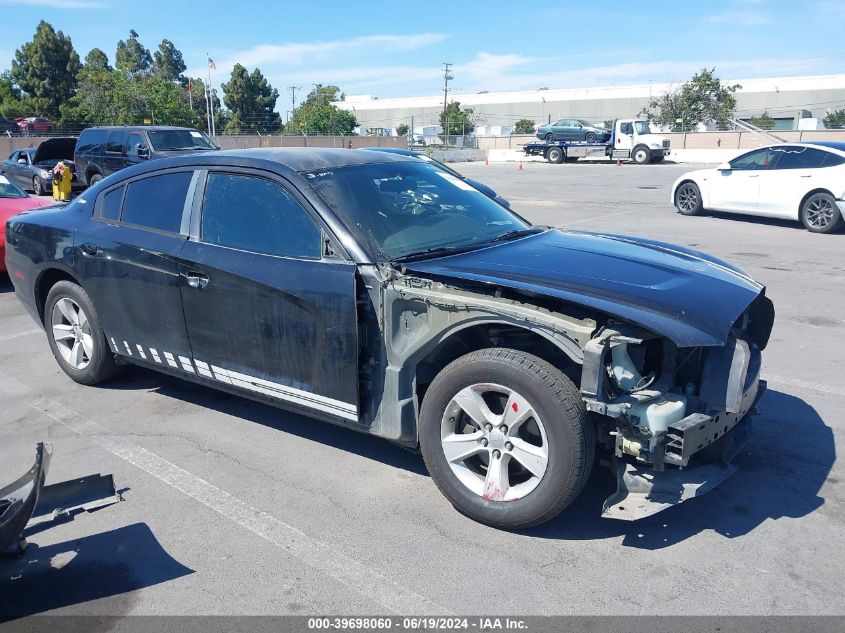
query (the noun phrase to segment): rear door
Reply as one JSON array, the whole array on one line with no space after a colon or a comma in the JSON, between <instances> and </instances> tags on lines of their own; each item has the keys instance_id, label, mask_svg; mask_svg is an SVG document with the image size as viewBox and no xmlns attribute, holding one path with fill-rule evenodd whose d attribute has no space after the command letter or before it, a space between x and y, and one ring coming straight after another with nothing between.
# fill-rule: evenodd
<instances>
[{"instance_id":1,"label":"rear door","mask_svg":"<svg viewBox=\"0 0 845 633\"><path fill-rule=\"evenodd\" d=\"M285 180L261 172L233 169L208 171L194 208L191 237L181 251L182 299L196 370L206 377L315 413L358 421L357 386L357 328L355 293L355 267L352 262L324 255L325 230L315 212L297 190Z\"/></svg>"},{"instance_id":2,"label":"rear door","mask_svg":"<svg viewBox=\"0 0 845 633\"><path fill-rule=\"evenodd\" d=\"M21 151L14 151L3 163L3 171L7 178L16 185L20 186L20 177L19 175L20 167L17 163L22 153Z\"/></svg>"},{"instance_id":3,"label":"rear door","mask_svg":"<svg viewBox=\"0 0 845 633\"><path fill-rule=\"evenodd\" d=\"M809 191L823 186L824 175L821 169L829 153L815 148L796 145L785 145L772 148L777 157L768 171L761 173L760 184L759 210L760 214L797 220L800 201Z\"/></svg>"},{"instance_id":4,"label":"rear door","mask_svg":"<svg viewBox=\"0 0 845 633\"><path fill-rule=\"evenodd\" d=\"M107 176L120 170L126 167L126 160L124 148L124 140L127 133L123 130L115 130L110 133L105 145L102 162L103 172L103 176Z\"/></svg>"},{"instance_id":5,"label":"rear door","mask_svg":"<svg viewBox=\"0 0 845 633\"><path fill-rule=\"evenodd\" d=\"M190 208L186 203L195 184L196 173L188 168L145 175L113 186L98 195L91 222L77 230L75 237L75 266L96 308L112 350L119 354L185 371L192 371L190 348L182 307L179 270L177 255L187 239Z\"/></svg>"}]
</instances>

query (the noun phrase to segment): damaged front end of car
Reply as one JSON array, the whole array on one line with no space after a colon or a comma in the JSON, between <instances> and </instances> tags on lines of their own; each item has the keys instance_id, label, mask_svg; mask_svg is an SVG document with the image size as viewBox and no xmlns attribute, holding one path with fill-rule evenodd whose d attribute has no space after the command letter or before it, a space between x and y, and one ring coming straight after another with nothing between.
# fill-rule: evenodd
<instances>
[{"instance_id":1,"label":"damaged front end of car","mask_svg":"<svg viewBox=\"0 0 845 633\"><path fill-rule=\"evenodd\" d=\"M617 476L617 491L604 502L603 517L625 520L640 519L687 500L707 493L737 470L731 462L750 438L751 418L767 385L760 378L761 352L766 346L775 315L771 302L761 293L735 322L723 346L678 348L672 341L635 326L611 322L585 346L581 390L587 409L595 414L605 446L612 452L611 465Z\"/></svg>"}]
</instances>

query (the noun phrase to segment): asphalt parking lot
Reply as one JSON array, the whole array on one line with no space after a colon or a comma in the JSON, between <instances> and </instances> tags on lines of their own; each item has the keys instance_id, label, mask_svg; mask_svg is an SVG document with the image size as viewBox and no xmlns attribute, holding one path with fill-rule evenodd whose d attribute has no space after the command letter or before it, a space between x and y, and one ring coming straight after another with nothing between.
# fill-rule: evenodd
<instances>
[{"instance_id":1,"label":"asphalt parking lot","mask_svg":"<svg viewBox=\"0 0 845 633\"><path fill-rule=\"evenodd\" d=\"M7 277L0 278L0 486L29 469L38 440L52 443L54 453L48 483L95 473L113 473L124 501L29 535L30 548L22 559L0 561L0 599L21 613L124 614L633 614L845 614L843 465L835 457L843 447L845 388L840 377L845 326L845 235L813 235L792 223L724 215L687 218L676 214L667 199L671 184L688 166L526 163L522 171L508 163L459 165L457 169L494 187L534 223L640 235L701 249L742 266L767 286L778 313L762 371L769 382L750 448L738 458L739 472L713 493L633 524L600 519L602 500L615 489L610 472L597 467L581 499L552 522L525 533L507 533L477 524L455 512L430 480L420 457L389 443L138 368L100 389L73 384L56 365L44 337L16 300Z\"/></svg>"}]
</instances>

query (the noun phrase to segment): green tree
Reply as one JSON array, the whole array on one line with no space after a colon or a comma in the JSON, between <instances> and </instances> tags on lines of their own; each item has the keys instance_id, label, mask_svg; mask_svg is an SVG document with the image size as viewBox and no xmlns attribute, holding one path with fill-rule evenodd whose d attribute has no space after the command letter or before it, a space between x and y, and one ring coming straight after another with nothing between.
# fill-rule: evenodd
<instances>
[{"instance_id":1,"label":"green tree","mask_svg":"<svg viewBox=\"0 0 845 633\"><path fill-rule=\"evenodd\" d=\"M186 68L181 51L168 39L163 39L154 55L154 59L152 67L152 72L158 77L165 80L174 82L178 81L184 83L184 79L182 75Z\"/></svg>"},{"instance_id":2,"label":"green tree","mask_svg":"<svg viewBox=\"0 0 845 633\"><path fill-rule=\"evenodd\" d=\"M77 87L77 75L81 67L79 57L72 44L71 38L54 29L50 24L42 20L38 25L32 41L26 43L15 52L15 57L12 61L11 78L15 85L28 96L35 113L56 118L59 113L59 106L74 95Z\"/></svg>"},{"instance_id":3,"label":"green tree","mask_svg":"<svg viewBox=\"0 0 845 633\"><path fill-rule=\"evenodd\" d=\"M826 128L841 128L845 127L845 109L841 109L829 113L824 117L823 121Z\"/></svg>"},{"instance_id":4,"label":"green tree","mask_svg":"<svg viewBox=\"0 0 845 633\"><path fill-rule=\"evenodd\" d=\"M304 134L352 135L358 123L354 114L347 110L338 108L335 104L343 100L345 96L337 86L317 84L300 106L296 108L286 129L290 132Z\"/></svg>"},{"instance_id":5,"label":"green tree","mask_svg":"<svg viewBox=\"0 0 845 633\"><path fill-rule=\"evenodd\" d=\"M0 74L0 116L11 118L23 115L22 109L21 92L15 85L12 79L10 71L6 71Z\"/></svg>"},{"instance_id":6,"label":"green tree","mask_svg":"<svg viewBox=\"0 0 845 633\"><path fill-rule=\"evenodd\" d=\"M675 129L690 129L700 124L726 126L733 116L736 105L734 94L737 89L741 88L741 84L724 85L715 74L715 68L710 69L704 68L680 87L652 100L642 112L660 125L671 126Z\"/></svg>"},{"instance_id":7,"label":"green tree","mask_svg":"<svg viewBox=\"0 0 845 633\"><path fill-rule=\"evenodd\" d=\"M774 118L769 115L767 111L764 111L764 113L758 117L752 117L749 122L752 125L760 129L765 130L769 130L774 129L775 123Z\"/></svg>"},{"instance_id":8,"label":"green tree","mask_svg":"<svg viewBox=\"0 0 845 633\"><path fill-rule=\"evenodd\" d=\"M399 136L405 136L407 135L409 131L409 127L407 124L403 123L396 127L396 134Z\"/></svg>"},{"instance_id":9,"label":"green tree","mask_svg":"<svg viewBox=\"0 0 845 633\"><path fill-rule=\"evenodd\" d=\"M440 125L448 136L470 134L474 131L475 121L472 108L461 108L459 102L453 101L448 104L446 109L440 113Z\"/></svg>"},{"instance_id":10,"label":"green tree","mask_svg":"<svg viewBox=\"0 0 845 633\"><path fill-rule=\"evenodd\" d=\"M113 69L109 64L108 58L104 51L98 48L93 48L86 56L84 60L83 69L87 71L102 70L110 71Z\"/></svg>"},{"instance_id":11,"label":"green tree","mask_svg":"<svg viewBox=\"0 0 845 633\"><path fill-rule=\"evenodd\" d=\"M535 130L535 124L533 120L525 119L520 119L514 123L513 130L513 134L533 134Z\"/></svg>"},{"instance_id":12,"label":"green tree","mask_svg":"<svg viewBox=\"0 0 845 633\"><path fill-rule=\"evenodd\" d=\"M138 33L132 28L128 40L120 40L117 45L116 54L116 65L117 69L129 75L136 75L148 73L152 64L152 59L149 50L142 45L138 39Z\"/></svg>"},{"instance_id":13,"label":"green tree","mask_svg":"<svg viewBox=\"0 0 845 633\"><path fill-rule=\"evenodd\" d=\"M226 134L253 133L269 133L278 132L281 128L281 118L274 108L279 95L278 90L272 87L257 67L251 74L240 64L235 64L229 81L222 85L225 106L232 112L230 118L224 129Z\"/></svg>"}]
</instances>

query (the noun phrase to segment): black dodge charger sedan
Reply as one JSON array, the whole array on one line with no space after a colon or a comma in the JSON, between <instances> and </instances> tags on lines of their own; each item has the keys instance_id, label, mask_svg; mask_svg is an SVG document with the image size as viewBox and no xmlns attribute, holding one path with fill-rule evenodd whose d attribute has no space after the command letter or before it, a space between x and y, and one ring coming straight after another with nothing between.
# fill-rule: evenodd
<instances>
[{"instance_id":1,"label":"black dodge charger sedan","mask_svg":"<svg viewBox=\"0 0 845 633\"><path fill-rule=\"evenodd\" d=\"M412 157L353 150L267 149L192 155L136 165L103 180L66 207L25 213L8 221L6 263L18 297L46 331L50 347L63 370L76 382L91 386L107 380L124 365L137 364L419 448L434 482L459 511L493 526L521 528L548 520L572 502L583 488L598 450L617 473L618 489L601 510L606 517L634 520L708 491L735 470L728 464L750 433L750 414L765 385L758 376L775 313L760 284L728 263L679 246L618 235L567 231L533 225L450 173Z\"/></svg>"}]
</instances>

